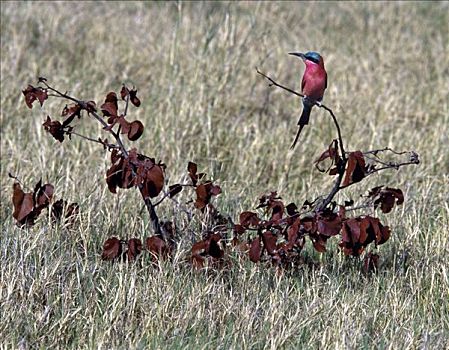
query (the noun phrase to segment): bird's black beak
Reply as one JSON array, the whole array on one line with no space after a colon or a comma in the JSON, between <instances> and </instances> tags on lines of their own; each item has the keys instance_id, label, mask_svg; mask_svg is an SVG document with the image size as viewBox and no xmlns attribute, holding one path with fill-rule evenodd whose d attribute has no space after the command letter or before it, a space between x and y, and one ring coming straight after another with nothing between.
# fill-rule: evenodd
<instances>
[{"instance_id":1,"label":"bird's black beak","mask_svg":"<svg viewBox=\"0 0 449 350\"><path fill-rule=\"evenodd\" d=\"M304 60L305 59L305 55L303 53L295 52L291 52L288 54L292 55L297 56Z\"/></svg>"}]
</instances>

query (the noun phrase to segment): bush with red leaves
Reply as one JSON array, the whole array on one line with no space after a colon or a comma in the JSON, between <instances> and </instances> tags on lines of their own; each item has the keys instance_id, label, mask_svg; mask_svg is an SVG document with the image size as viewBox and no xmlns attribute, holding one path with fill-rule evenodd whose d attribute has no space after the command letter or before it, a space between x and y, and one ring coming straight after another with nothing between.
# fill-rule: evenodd
<instances>
[{"instance_id":1,"label":"bush with red leaves","mask_svg":"<svg viewBox=\"0 0 449 350\"><path fill-rule=\"evenodd\" d=\"M318 253L325 253L328 249L328 242L334 235L338 237L340 250L346 255L358 257L365 253L370 245L378 246L385 243L391 236L391 230L372 214L376 208L388 214L395 205L402 205L405 197L400 189L383 186L376 187L369 191L364 203L356 205L353 199L338 204L334 199L338 192L362 181L370 175L386 169L397 169L401 166L420 163L416 152L397 152L389 148L367 151L345 151L338 122L331 109L321 104L316 105L330 113L339 135L316 160L315 165L319 171L334 177L334 184L328 193L313 200L306 200L300 207L295 203L286 204L275 191L260 197L258 206L253 210L240 213L237 223L233 223L229 216L222 215L212 203L212 199L221 193L222 189L207 178L206 174L198 171L198 165L190 161L187 166L187 175L191 182L184 184L178 183L168 186L165 182L166 167L162 162L138 152L136 148L127 149L121 136L126 135L128 141L134 142L142 136L145 129L140 120L128 121L129 102L136 107L142 105L135 88L130 89L124 84L119 93L109 91L98 109L96 102L79 100L52 87L45 78L39 78L38 86L29 85L23 92L27 106L31 109L36 100L42 105L50 97L60 97L70 102L61 109L62 122L48 116L42 125L59 143L74 136L100 144L111 153L110 164L106 172L106 183L111 193L117 193L117 189L138 189L148 211L154 234L143 241L138 238L122 239L113 236L104 242L101 256L103 260L137 261L144 250L149 254L153 263L161 259L169 259L176 248L176 229L172 221L160 222L155 208L166 198L172 199L186 188L192 189L194 196L192 209L208 223L201 234L201 239L193 244L187 261L197 268L211 267L218 268L229 265L229 251L243 252L253 263L269 262L279 267L293 266L302 263L301 253L308 241ZM43 209L47 208L52 200L54 188L51 184L42 185L40 180L32 192L25 193L19 183L15 183L13 197L14 211L13 215L19 225L32 225ZM104 130L114 141L79 134L73 121L82 119L84 114L99 122ZM52 216L54 220L72 221L80 209L76 203L69 204L62 199L52 204ZM377 271L379 254L368 251L365 255L363 272ZM387 153L397 155L408 154L409 158L406 162L386 161L380 157ZM302 95L277 83L266 75L258 71L263 76L270 81L270 85L282 88L298 96ZM363 209L371 209L370 214L349 215ZM229 231L234 232L230 240L227 236ZM194 215L188 209L189 218Z\"/></svg>"}]
</instances>

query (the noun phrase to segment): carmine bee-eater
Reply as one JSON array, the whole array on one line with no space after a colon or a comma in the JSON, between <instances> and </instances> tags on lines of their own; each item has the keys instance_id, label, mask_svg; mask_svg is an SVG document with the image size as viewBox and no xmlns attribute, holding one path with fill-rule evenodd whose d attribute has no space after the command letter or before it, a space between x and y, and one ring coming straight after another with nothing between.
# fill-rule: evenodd
<instances>
[{"instance_id":1,"label":"carmine bee-eater","mask_svg":"<svg viewBox=\"0 0 449 350\"><path fill-rule=\"evenodd\" d=\"M303 110L300 118L298 122L299 129L291 148L292 150L294 148L298 140L300 134L304 126L308 124L311 111L316 102L321 102L323 98L324 92L327 87L327 74L324 65L323 59L319 53L315 52L308 52L304 54L302 53L291 52L290 55L298 56L302 59L306 66L302 80L301 91L304 96L303 101Z\"/></svg>"}]
</instances>

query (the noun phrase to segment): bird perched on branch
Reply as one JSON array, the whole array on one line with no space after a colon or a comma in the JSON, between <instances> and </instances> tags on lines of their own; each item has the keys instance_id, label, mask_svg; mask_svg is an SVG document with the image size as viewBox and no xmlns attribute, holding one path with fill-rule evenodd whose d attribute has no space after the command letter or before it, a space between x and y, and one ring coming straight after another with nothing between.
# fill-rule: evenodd
<instances>
[{"instance_id":1,"label":"bird perched on branch","mask_svg":"<svg viewBox=\"0 0 449 350\"><path fill-rule=\"evenodd\" d=\"M306 66L302 81L302 94L304 95L303 100L303 110L300 118L298 122L299 129L291 148L292 150L294 148L298 140L300 134L304 126L308 124L311 111L316 102L321 102L323 98L324 92L327 87L327 74L324 65L323 59L319 53L315 52L308 52L304 54L303 53L291 52L290 55L298 56L302 59Z\"/></svg>"}]
</instances>

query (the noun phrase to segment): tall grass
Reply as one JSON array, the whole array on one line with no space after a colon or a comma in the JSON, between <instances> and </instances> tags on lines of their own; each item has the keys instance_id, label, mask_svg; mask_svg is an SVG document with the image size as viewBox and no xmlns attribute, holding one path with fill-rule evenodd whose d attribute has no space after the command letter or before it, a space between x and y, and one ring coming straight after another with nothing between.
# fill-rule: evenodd
<instances>
[{"instance_id":1,"label":"tall grass","mask_svg":"<svg viewBox=\"0 0 449 350\"><path fill-rule=\"evenodd\" d=\"M449 53L448 2L378 3L237 3L1 2L1 169L0 342L3 348L276 348L411 348L440 349L449 347L449 203ZM299 90L303 64L286 53L313 49L323 54L330 80L325 100L339 118L348 149L369 149L387 146L400 150L415 150L421 155L421 165L379 175L339 196L343 201L380 183L403 188L407 202L382 220L392 227L392 239L382 247L380 272L368 278L361 275L359 263L342 257L334 241L326 255L318 255L309 246L304 254L316 263L284 274L235 258L229 271L194 272L183 263L190 243L200 230L167 202L160 209L160 217L173 219L184 229L183 246L174 261L155 268L144 260L141 267L106 263L100 260L101 243L111 235L144 237L150 234L147 216L134 214L142 206L137 193L127 191L115 196L107 191L104 179L109 156L99 147L76 140L60 144L43 132L41 125L47 113L55 117L63 106L55 101L29 111L19 92L40 75L79 98L101 101L109 90L119 90L122 82L138 87L143 107L130 112L147 126L143 136L136 144L140 151L165 161L170 183L183 177L188 160L194 161L221 184L224 193L215 201L220 210L231 215L255 206L259 194L276 189L285 200L299 203L325 193L332 181L317 173L312 163L336 135L329 117L317 109L295 152L287 152L295 134L301 101L272 88L255 72L255 66L291 87ZM45 218L29 231L16 228L12 219L11 184L6 172L13 172L31 187L40 177L56 185L56 195L80 203L82 218L74 232L49 226ZM102 130L85 119L78 128L85 134L98 138Z\"/></svg>"}]
</instances>

